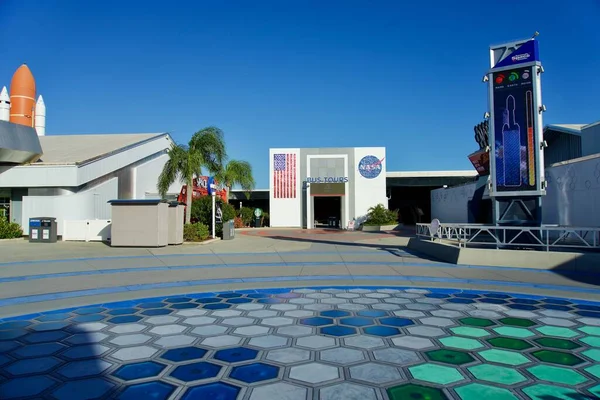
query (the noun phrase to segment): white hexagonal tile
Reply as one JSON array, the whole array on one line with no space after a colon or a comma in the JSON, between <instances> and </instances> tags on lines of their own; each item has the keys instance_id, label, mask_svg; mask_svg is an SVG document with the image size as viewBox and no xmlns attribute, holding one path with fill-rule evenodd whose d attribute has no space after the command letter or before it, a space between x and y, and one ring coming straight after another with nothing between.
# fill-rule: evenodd
<instances>
[{"instance_id":1,"label":"white hexagonal tile","mask_svg":"<svg viewBox=\"0 0 600 400\"><path fill-rule=\"evenodd\" d=\"M375 292L373 293L369 293L365 294L365 297L369 298L380 299L388 298L391 296L388 294Z\"/></svg>"},{"instance_id":2,"label":"white hexagonal tile","mask_svg":"<svg viewBox=\"0 0 600 400\"><path fill-rule=\"evenodd\" d=\"M221 310L213 311L210 315L215 317L224 318L240 316L242 312L237 310L231 309L224 309L226 310Z\"/></svg>"},{"instance_id":3,"label":"white hexagonal tile","mask_svg":"<svg viewBox=\"0 0 600 400\"><path fill-rule=\"evenodd\" d=\"M304 309L316 311L324 311L333 309L333 306L328 304L310 304L303 307Z\"/></svg>"},{"instance_id":4,"label":"white hexagonal tile","mask_svg":"<svg viewBox=\"0 0 600 400\"><path fill-rule=\"evenodd\" d=\"M175 315L182 317L193 317L205 315L208 311L201 309L185 309L177 312Z\"/></svg>"},{"instance_id":5,"label":"white hexagonal tile","mask_svg":"<svg viewBox=\"0 0 600 400\"><path fill-rule=\"evenodd\" d=\"M67 339L66 338L66 342L73 344L81 344L98 343L102 341L108 337L108 335L104 333L100 332L92 332L90 333L82 333L76 334Z\"/></svg>"},{"instance_id":6,"label":"white hexagonal tile","mask_svg":"<svg viewBox=\"0 0 600 400\"><path fill-rule=\"evenodd\" d=\"M399 316L397 317L410 318L408 319L414 318L418 318L425 317L425 315L423 312L419 311L406 310L403 310L399 311L394 311L394 315Z\"/></svg>"},{"instance_id":7,"label":"white hexagonal tile","mask_svg":"<svg viewBox=\"0 0 600 400\"><path fill-rule=\"evenodd\" d=\"M576 323L570 320L557 318L547 317L543 317L545 318L540 318L539 321L546 325L550 325L564 327L570 327L576 325Z\"/></svg>"},{"instance_id":8,"label":"white hexagonal tile","mask_svg":"<svg viewBox=\"0 0 600 400\"><path fill-rule=\"evenodd\" d=\"M440 327L444 327L456 325L456 323L450 319L438 317L429 317L425 318L419 319L422 324Z\"/></svg>"},{"instance_id":9,"label":"white hexagonal tile","mask_svg":"<svg viewBox=\"0 0 600 400\"><path fill-rule=\"evenodd\" d=\"M211 317L205 316L199 316L197 317L188 318L184 320L183 321L184 324L196 326L212 324L216 321L216 319Z\"/></svg>"},{"instance_id":10,"label":"white hexagonal tile","mask_svg":"<svg viewBox=\"0 0 600 400\"><path fill-rule=\"evenodd\" d=\"M256 321L255 319L246 317L235 317L233 318L224 319L221 323L224 325L231 326L242 326L251 325L255 323Z\"/></svg>"},{"instance_id":11,"label":"white hexagonal tile","mask_svg":"<svg viewBox=\"0 0 600 400\"><path fill-rule=\"evenodd\" d=\"M155 342L156 345L167 348L174 347L184 346L192 344L197 338L191 336L185 335L173 335L171 336L166 336L159 339Z\"/></svg>"},{"instance_id":12,"label":"white hexagonal tile","mask_svg":"<svg viewBox=\"0 0 600 400\"><path fill-rule=\"evenodd\" d=\"M436 305L440 304L445 303L445 300L434 298L423 298L416 301L419 303L428 304L432 304Z\"/></svg>"},{"instance_id":13,"label":"white hexagonal tile","mask_svg":"<svg viewBox=\"0 0 600 400\"><path fill-rule=\"evenodd\" d=\"M430 312L434 316L448 318L459 318L464 317L464 314L458 311L448 310L435 310Z\"/></svg>"},{"instance_id":14,"label":"white hexagonal tile","mask_svg":"<svg viewBox=\"0 0 600 400\"><path fill-rule=\"evenodd\" d=\"M360 295L359 294L351 293L340 293L335 295L335 297L337 297L347 299L351 299L360 297Z\"/></svg>"},{"instance_id":15,"label":"white hexagonal tile","mask_svg":"<svg viewBox=\"0 0 600 400\"><path fill-rule=\"evenodd\" d=\"M322 293L335 294L346 292L342 289L332 288L326 288L321 290Z\"/></svg>"},{"instance_id":16,"label":"white hexagonal tile","mask_svg":"<svg viewBox=\"0 0 600 400\"><path fill-rule=\"evenodd\" d=\"M280 382L256 387L252 389L252 392L249 400L269 400L273 399L290 400L305 400L307 395L307 389L303 387L293 385L288 383Z\"/></svg>"},{"instance_id":17,"label":"white hexagonal tile","mask_svg":"<svg viewBox=\"0 0 600 400\"><path fill-rule=\"evenodd\" d=\"M388 311L399 310L402 306L396 304L392 304L383 303L379 304L373 304L371 307L376 310L383 310Z\"/></svg>"},{"instance_id":18,"label":"white hexagonal tile","mask_svg":"<svg viewBox=\"0 0 600 400\"><path fill-rule=\"evenodd\" d=\"M290 311L284 312L283 316L289 317L302 318L309 317L314 315L314 311L304 310L296 310L294 311Z\"/></svg>"},{"instance_id":19,"label":"white hexagonal tile","mask_svg":"<svg viewBox=\"0 0 600 400\"><path fill-rule=\"evenodd\" d=\"M107 324L102 323L98 322L91 322L89 323L85 323L71 326L70 328L72 331L81 332L94 332L99 331L107 327Z\"/></svg>"},{"instance_id":20,"label":"white hexagonal tile","mask_svg":"<svg viewBox=\"0 0 600 400\"><path fill-rule=\"evenodd\" d=\"M278 313L277 311L267 310L260 310L258 311L253 311L248 313L249 318L250 317L261 318L265 318L272 317L276 316Z\"/></svg>"},{"instance_id":21,"label":"white hexagonal tile","mask_svg":"<svg viewBox=\"0 0 600 400\"><path fill-rule=\"evenodd\" d=\"M353 303L358 304L368 305L380 303L380 301L376 299L368 298L359 298L355 299L353 299L349 300Z\"/></svg>"},{"instance_id":22,"label":"white hexagonal tile","mask_svg":"<svg viewBox=\"0 0 600 400\"><path fill-rule=\"evenodd\" d=\"M313 328L306 326L300 326L295 325L289 326L281 327L277 329L277 333L283 335L295 337L311 335L314 331Z\"/></svg>"},{"instance_id":23,"label":"white hexagonal tile","mask_svg":"<svg viewBox=\"0 0 600 400\"><path fill-rule=\"evenodd\" d=\"M406 304L405 306L407 309L419 311L429 311L434 310L439 308L435 305L420 303L412 303L410 304Z\"/></svg>"},{"instance_id":24,"label":"white hexagonal tile","mask_svg":"<svg viewBox=\"0 0 600 400\"><path fill-rule=\"evenodd\" d=\"M502 315L496 311L482 310L476 309L478 310L471 310L467 312L470 316L476 317L478 318L493 319L497 319L502 318Z\"/></svg>"},{"instance_id":25,"label":"white hexagonal tile","mask_svg":"<svg viewBox=\"0 0 600 400\"><path fill-rule=\"evenodd\" d=\"M129 361L150 358L159 351L149 346L137 346L135 347L130 347L121 349L112 354L111 357L115 358L122 361Z\"/></svg>"},{"instance_id":26,"label":"white hexagonal tile","mask_svg":"<svg viewBox=\"0 0 600 400\"><path fill-rule=\"evenodd\" d=\"M302 305L315 303L316 300L312 299L302 298L297 298L289 300L289 303L294 304Z\"/></svg>"},{"instance_id":27,"label":"white hexagonal tile","mask_svg":"<svg viewBox=\"0 0 600 400\"><path fill-rule=\"evenodd\" d=\"M594 326L600 326L600 318L589 318L585 317L587 318L581 318L577 320L582 324Z\"/></svg>"},{"instance_id":28,"label":"white hexagonal tile","mask_svg":"<svg viewBox=\"0 0 600 400\"><path fill-rule=\"evenodd\" d=\"M342 400L346 399L369 400L376 400L377 396L373 388L360 385L354 383L344 382L344 383L332 385L319 390L319 400Z\"/></svg>"},{"instance_id":29,"label":"white hexagonal tile","mask_svg":"<svg viewBox=\"0 0 600 400\"><path fill-rule=\"evenodd\" d=\"M141 334L133 334L129 335L121 335L109 341L112 343L121 346L127 346L141 344L148 342L152 337L147 335Z\"/></svg>"},{"instance_id":30,"label":"white hexagonal tile","mask_svg":"<svg viewBox=\"0 0 600 400\"><path fill-rule=\"evenodd\" d=\"M348 290L349 293L353 293L362 294L370 293L373 291L369 289L354 288L356 289L352 289Z\"/></svg>"},{"instance_id":31,"label":"white hexagonal tile","mask_svg":"<svg viewBox=\"0 0 600 400\"><path fill-rule=\"evenodd\" d=\"M261 324L263 325L276 327L293 324L294 320L290 318L279 317L276 317L272 318L266 318L261 320Z\"/></svg>"},{"instance_id":32,"label":"white hexagonal tile","mask_svg":"<svg viewBox=\"0 0 600 400\"><path fill-rule=\"evenodd\" d=\"M363 352L359 350L342 347L335 348L326 350L320 352L320 360L325 361L331 363L341 364L343 366L365 360L365 356Z\"/></svg>"},{"instance_id":33,"label":"white hexagonal tile","mask_svg":"<svg viewBox=\"0 0 600 400\"><path fill-rule=\"evenodd\" d=\"M206 338L201 342L203 346L207 346L216 348L237 345L242 341L242 338L236 336L226 335L222 335L216 336Z\"/></svg>"},{"instance_id":34,"label":"white hexagonal tile","mask_svg":"<svg viewBox=\"0 0 600 400\"><path fill-rule=\"evenodd\" d=\"M313 384L318 384L337 379L340 377L338 368L320 363L310 363L298 366L295 366L290 369L289 377L292 379Z\"/></svg>"},{"instance_id":35,"label":"white hexagonal tile","mask_svg":"<svg viewBox=\"0 0 600 400\"><path fill-rule=\"evenodd\" d=\"M147 318L144 322L154 325L161 325L172 324L178 320L178 318L173 316L163 315L165 316L156 316Z\"/></svg>"},{"instance_id":36,"label":"white hexagonal tile","mask_svg":"<svg viewBox=\"0 0 600 400\"><path fill-rule=\"evenodd\" d=\"M216 325L209 325L207 326L202 326L194 328L191 332L192 333L201 336L211 336L218 335L222 334L226 332L227 328L222 326Z\"/></svg>"},{"instance_id":37,"label":"white hexagonal tile","mask_svg":"<svg viewBox=\"0 0 600 400\"><path fill-rule=\"evenodd\" d=\"M430 340L425 338L413 336L403 336L401 337L393 338L392 341L395 346L419 350L431 347L433 346L433 342Z\"/></svg>"},{"instance_id":38,"label":"white hexagonal tile","mask_svg":"<svg viewBox=\"0 0 600 400\"><path fill-rule=\"evenodd\" d=\"M405 291L406 293L419 294L429 294L430 292L429 290L425 289L419 289L414 288L410 289L406 289Z\"/></svg>"},{"instance_id":39,"label":"white hexagonal tile","mask_svg":"<svg viewBox=\"0 0 600 400\"><path fill-rule=\"evenodd\" d=\"M347 300L338 298L327 298L329 299L325 299L321 300L321 304L329 304L333 305L344 304L348 302Z\"/></svg>"},{"instance_id":40,"label":"white hexagonal tile","mask_svg":"<svg viewBox=\"0 0 600 400\"><path fill-rule=\"evenodd\" d=\"M270 306L270 309L280 311L286 311L297 310L298 308L298 306L297 305L289 304L275 304Z\"/></svg>"},{"instance_id":41,"label":"white hexagonal tile","mask_svg":"<svg viewBox=\"0 0 600 400\"><path fill-rule=\"evenodd\" d=\"M273 348L285 346L288 342L288 338L280 336L274 335L267 335L263 336L254 337L247 343L250 345L255 347L264 348Z\"/></svg>"},{"instance_id":42,"label":"white hexagonal tile","mask_svg":"<svg viewBox=\"0 0 600 400\"><path fill-rule=\"evenodd\" d=\"M132 333L139 332L145 329L146 327L145 325L136 323L133 323L129 324L124 324L115 326L108 330L111 332L119 334Z\"/></svg>"},{"instance_id":43,"label":"white hexagonal tile","mask_svg":"<svg viewBox=\"0 0 600 400\"><path fill-rule=\"evenodd\" d=\"M399 349L395 348L388 348L384 349L373 350L373 354L376 360L385 362L397 365L402 365L411 364L420 361L420 359L416 352L412 351Z\"/></svg>"},{"instance_id":44,"label":"white hexagonal tile","mask_svg":"<svg viewBox=\"0 0 600 400\"><path fill-rule=\"evenodd\" d=\"M150 330L150 332L159 335L170 335L177 334L182 332L187 328L184 326L178 325L172 324L174 325L165 325L157 326Z\"/></svg>"},{"instance_id":45,"label":"white hexagonal tile","mask_svg":"<svg viewBox=\"0 0 600 400\"><path fill-rule=\"evenodd\" d=\"M432 337L438 337L442 336L447 335L442 329L435 327L427 326L424 325L420 326L416 326L407 328L410 334L419 336Z\"/></svg>"},{"instance_id":46,"label":"white hexagonal tile","mask_svg":"<svg viewBox=\"0 0 600 400\"><path fill-rule=\"evenodd\" d=\"M252 303L247 303L243 304L239 304L234 307L239 310L250 311L258 310L266 308L266 306L262 304Z\"/></svg>"},{"instance_id":47,"label":"white hexagonal tile","mask_svg":"<svg viewBox=\"0 0 600 400\"><path fill-rule=\"evenodd\" d=\"M424 297L419 294L402 292L400 293L395 294L395 297L401 298L414 299Z\"/></svg>"},{"instance_id":48,"label":"white hexagonal tile","mask_svg":"<svg viewBox=\"0 0 600 400\"><path fill-rule=\"evenodd\" d=\"M331 294L323 293L315 293L311 294L307 294L306 297L307 298L318 299L322 299L331 298L332 296Z\"/></svg>"},{"instance_id":49,"label":"white hexagonal tile","mask_svg":"<svg viewBox=\"0 0 600 400\"><path fill-rule=\"evenodd\" d=\"M505 315L512 317L529 319L538 318L539 316L538 314L530 311L509 309L504 312Z\"/></svg>"},{"instance_id":50,"label":"white hexagonal tile","mask_svg":"<svg viewBox=\"0 0 600 400\"><path fill-rule=\"evenodd\" d=\"M367 306L360 304L346 303L348 304L341 304L336 307L341 310L352 311L358 311L362 310L367 309Z\"/></svg>"},{"instance_id":51,"label":"white hexagonal tile","mask_svg":"<svg viewBox=\"0 0 600 400\"><path fill-rule=\"evenodd\" d=\"M473 304L476 309L501 312L508 310L509 308L503 305L498 304L480 303L477 303Z\"/></svg>"},{"instance_id":52,"label":"white hexagonal tile","mask_svg":"<svg viewBox=\"0 0 600 400\"><path fill-rule=\"evenodd\" d=\"M269 332L269 328L262 326L252 325L254 326L249 326L237 328L234 331L235 334L245 336L255 336L264 335L268 333Z\"/></svg>"},{"instance_id":53,"label":"white hexagonal tile","mask_svg":"<svg viewBox=\"0 0 600 400\"><path fill-rule=\"evenodd\" d=\"M401 290L397 289L377 289L376 292L381 293L392 294L396 294L401 292Z\"/></svg>"},{"instance_id":54,"label":"white hexagonal tile","mask_svg":"<svg viewBox=\"0 0 600 400\"><path fill-rule=\"evenodd\" d=\"M373 337L360 335L361 336L356 336L348 337L343 339L345 345L348 346L366 349L371 349L379 347L384 346L384 341L380 338Z\"/></svg>"},{"instance_id":55,"label":"white hexagonal tile","mask_svg":"<svg viewBox=\"0 0 600 400\"><path fill-rule=\"evenodd\" d=\"M284 364L291 364L309 360L310 358L310 351L294 348L285 348L281 349L268 351L266 358L268 360L278 362Z\"/></svg>"},{"instance_id":56,"label":"white hexagonal tile","mask_svg":"<svg viewBox=\"0 0 600 400\"><path fill-rule=\"evenodd\" d=\"M411 303L411 300L409 299L393 297L391 298L387 298L383 300L383 301L387 303L398 304L406 304Z\"/></svg>"},{"instance_id":57,"label":"white hexagonal tile","mask_svg":"<svg viewBox=\"0 0 600 400\"><path fill-rule=\"evenodd\" d=\"M548 317L562 318L569 319L573 319L577 317L578 316L569 312L556 310L545 310L540 312L540 314L542 314Z\"/></svg>"},{"instance_id":58,"label":"white hexagonal tile","mask_svg":"<svg viewBox=\"0 0 600 400\"><path fill-rule=\"evenodd\" d=\"M474 309L474 307L470 304L460 304L449 303L445 304L441 304L439 307L446 309L458 311L465 311Z\"/></svg>"},{"instance_id":59,"label":"white hexagonal tile","mask_svg":"<svg viewBox=\"0 0 600 400\"><path fill-rule=\"evenodd\" d=\"M307 336L296 339L297 346L304 347L312 349L323 349L329 347L335 346L335 339L328 337L313 335L311 336Z\"/></svg>"},{"instance_id":60,"label":"white hexagonal tile","mask_svg":"<svg viewBox=\"0 0 600 400\"><path fill-rule=\"evenodd\" d=\"M385 383L402 380L403 377L397 368L390 366L372 362L355 366L349 368L350 376L353 379L380 385Z\"/></svg>"}]
</instances>

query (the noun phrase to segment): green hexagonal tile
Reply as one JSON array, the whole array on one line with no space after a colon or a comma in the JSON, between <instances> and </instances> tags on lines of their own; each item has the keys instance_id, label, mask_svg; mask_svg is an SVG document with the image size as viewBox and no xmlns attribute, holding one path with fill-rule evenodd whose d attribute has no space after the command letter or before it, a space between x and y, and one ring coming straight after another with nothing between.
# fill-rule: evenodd
<instances>
[{"instance_id":1,"label":"green hexagonal tile","mask_svg":"<svg viewBox=\"0 0 600 400\"><path fill-rule=\"evenodd\" d=\"M427 363L409 368L410 372L415 379L438 384L445 385L465 379L456 368Z\"/></svg>"},{"instance_id":2,"label":"green hexagonal tile","mask_svg":"<svg viewBox=\"0 0 600 400\"><path fill-rule=\"evenodd\" d=\"M479 355L488 361L493 362L509 365L513 366L520 365L530 362L526 357L521 354L515 352L503 350L492 349L492 350L479 351Z\"/></svg>"},{"instance_id":3,"label":"green hexagonal tile","mask_svg":"<svg viewBox=\"0 0 600 400\"><path fill-rule=\"evenodd\" d=\"M513 385L524 381L527 379L514 369L490 364L482 364L467 368L478 380L487 381L507 385Z\"/></svg>"},{"instance_id":4,"label":"green hexagonal tile","mask_svg":"<svg viewBox=\"0 0 600 400\"><path fill-rule=\"evenodd\" d=\"M526 369L533 375L540 380L574 386L586 382L588 379L574 370L560 367L541 365L537 365Z\"/></svg>"},{"instance_id":5,"label":"green hexagonal tile","mask_svg":"<svg viewBox=\"0 0 600 400\"><path fill-rule=\"evenodd\" d=\"M508 390L494 387L475 383L473 383L454 389L462 400L479 400L483 399L488 400L517 400L517 397L515 396Z\"/></svg>"},{"instance_id":6,"label":"green hexagonal tile","mask_svg":"<svg viewBox=\"0 0 600 400\"><path fill-rule=\"evenodd\" d=\"M447 398L440 389L429 387L413 384L405 384L387 389L388 397L393 400L417 399L422 400L446 400Z\"/></svg>"},{"instance_id":7,"label":"green hexagonal tile","mask_svg":"<svg viewBox=\"0 0 600 400\"><path fill-rule=\"evenodd\" d=\"M447 347L451 347L456 348L467 350L472 350L477 349L483 347L483 345L479 341L474 339L466 338L455 336L452 336L439 339L442 344Z\"/></svg>"},{"instance_id":8,"label":"green hexagonal tile","mask_svg":"<svg viewBox=\"0 0 600 400\"><path fill-rule=\"evenodd\" d=\"M535 339L534 341L539 345L546 347L561 349L570 350L577 348L581 346L574 342L568 340L555 338L548 338L544 337L544 338Z\"/></svg>"},{"instance_id":9,"label":"green hexagonal tile","mask_svg":"<svg viewBox=\"0 0 600 400\"><path fill-rule=\"evenodd\" d=\"M588 391L597 397L600 397L600 385L595 386L590 388L588 388Z\"/></svg>"},{"instance_id":10,"label":"green hexagonal tile","mask_svg":"<svg viewBox=\"0 0 600 400\"><path fill-rule=\"evenodd\" d=\"M494 328L493 330L497 333L501 335L512 337L521 338L527 338L535 335L533 333L527 329L522 328L508 327L500 327L498 328Z\"/></svg>"},{"instance_id":11,"label":"green hexagonal tile","mask_svg":"<svg viewBox=\"0 0 600 400\"><path fill-rule=\"evenodd\" d=\"M540 350L532 353L532 355L541 361L549 363L563 365L572 366L577 365L583 362L583 360L573 354L569 353L550 350Z\"/></svg>"},{"instance_id":12,"label":"green hexagonal tile","mask_svg":"<svg viewBox=\"0 0 600 400\"><path fill-rule=\"evenodd\" d=\"M521 389L530 399L535 400L562 399L577 399L582 397L577 391L567 388L549 385L541 384L537 384Z\"/></svg>"},{"instance_id":13,"label":"green hexagonal tile","mask_svg":"<svg viewBox=\"0 0 600 400\"><path fill-rule=\"evenodd\" d=\"M590 350L589 350L582 352L582 354L591 359L595 361L600 361L600 350L596 349L592 349Z\"/></svg>"},{"instance_id":14,"label":"green hexagonal tile","mask_svg":"<svg viewBox=\"0 0 600 400\"><path fill-rule=\"evenodd\" d=\"M594 376L598 378L600 378L600 364L596 364L590 367L586 368L585 367L585 371Z\"/></svg>"},{"instance_id":15,"label":"green hexagonal tile","mask_svg":"<svg viewBox=\"0 0 600 400\"><path fill-rule=\"evenodd\" d=\"M583 338L581 338L578 340L592 347L600 347L600 337L594 336L587 336Z\"/></svg>"},{"instance_id":16,"label":"green hexagonal tile","mask_svg":"<svg viewBox=\"0 0 600 400\"><path fill-rule=\"evenodd\" d=\"M458 320L463 324L466 325L481 327L487 327L495 324L494 322L488 319L478 318L472 317L469 317Z\"/></svg>"},{"instance_id":17,"label":"green hexagonal tile","mask_svg":"<svg viewBox=\"0 0 600 400\"><path fill-rule=\"evenodd\" d=\"M552 336L566 338L571 338L579 335L578 333L568 328L552 326L542 326L544 327L535 328L536 330L546 336Z\"/></svg>"},{"instance_id":18,"label":"green hexagonal tile","mask_svg":"<svg viewBox=\"0 0 600 400\"><path fill-rule=\"evenodd\" d=\"M527 349L533 347L530 343L520 339L509 338L503 337L497 337L495 338L487 339L487 342L491 344L492 346L497 347L514 350L522 350Z\"/></svg>"},{"instance_id":19,"label":"green hexagonal tile","mask_svg":"<svg viewBox=\"0 0 600 400\"><path fill-rule=\"evenodd\" d=\"M536 323L530 320L526 319L510 317L506 317L508 318L503 318L499 320L502 324L507 325L509 325L521 327L529 327L535 325L536 325Z\"/></svg>"},{"instance_id":20,"label":"green hexagonal tile","mask_svg":"<svg viewBox=\"0 0 600 400\"><path fill-rule=\"evenodd\" d=\"M472 362L475 360L467 353L460 351L441 349L439 350L429 351L425 353L429 359L433 361L455 365L460 365Z\"/></svg>"},{"instance_id":21,"label":"green hexagonal tile","mask_svg":"<svg viewBox=\"0 0 600 400\"><path fill-rule=\"evenodd\" d=\"M577 329L587 334L596 336L600 336L600 327L590 326L585 325L587 326L585 326Z\"/></svg>"},{"instance_id":22,"label":"green hexagonal tile","mask_svg":"<svg viewBox=\"0 0 600 400\"><path fill-rule=\"evenodd\" d=\"M490 333L483 329L478 328L464 327L454 327L456 328L451 328L451 331L458 335L473 337L483 337L488 336L491 334Z\"/></svg>"}]
</instances>

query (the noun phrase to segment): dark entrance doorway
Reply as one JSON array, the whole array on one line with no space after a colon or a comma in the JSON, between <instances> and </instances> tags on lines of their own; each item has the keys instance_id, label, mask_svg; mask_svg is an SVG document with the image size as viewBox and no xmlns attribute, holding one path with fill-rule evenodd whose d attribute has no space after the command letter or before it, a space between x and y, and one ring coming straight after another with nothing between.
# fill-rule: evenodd
<instances>
[{"instance_id":1,"label":"dark entrance doorway","mask_svg":"<svg viewBox=\"0 0 600 400\"><path fill-rule=\"evenodd\" d=\"M315 226L316 228L333 227L339 228L340 226L341 216L342 196L313 196L314 206L314 214Z\"/></svg>"}]
</instances>

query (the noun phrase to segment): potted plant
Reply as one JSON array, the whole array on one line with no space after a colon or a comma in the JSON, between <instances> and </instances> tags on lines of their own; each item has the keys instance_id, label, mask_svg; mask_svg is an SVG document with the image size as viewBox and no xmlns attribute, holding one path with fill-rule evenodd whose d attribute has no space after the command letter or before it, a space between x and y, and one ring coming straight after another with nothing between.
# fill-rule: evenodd
<instances>
[{"instance_id":1,"label":"potted plant","mask_svg":"<svg viewBox=\"0 0 600 400\"><path fill-rule=\"evenodd\" d=\"M366 219L362 225L362 231L384 231L396 229L398 225L398 210L388 210L383 204L379 204L370 208L368 211Z\"/></svg>"}]
</instances>

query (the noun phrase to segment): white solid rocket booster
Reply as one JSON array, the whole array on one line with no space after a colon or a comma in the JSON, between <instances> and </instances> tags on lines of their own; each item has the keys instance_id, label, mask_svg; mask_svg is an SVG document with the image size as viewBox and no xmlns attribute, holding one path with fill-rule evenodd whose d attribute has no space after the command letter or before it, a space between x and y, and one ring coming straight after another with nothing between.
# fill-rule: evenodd
<instances>
[{"instance_id":1,"label":"white solid rocket booster","mask_svg":"<svg viewBox=\"0 0 600 400\"><path fill-rule=\"evenodd\" d=\"M46 107L41 94L36 102L35 111L35 128L38 136L45 136L46 114Z\"/></svg>"},{"instance_id":2,"label":"white solid rocket booster","mask_svg":"<svg viewBox=\"0 0 600 400\"><path fill-rule=\"evenodd\" d=\"M9 121L10 117L10 98L6 87L3 87L1 92L0 93L0 121Z\"/></svg>"}]
</instances>

